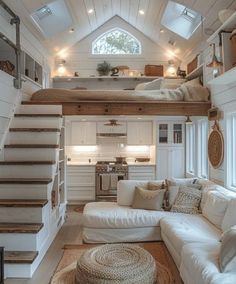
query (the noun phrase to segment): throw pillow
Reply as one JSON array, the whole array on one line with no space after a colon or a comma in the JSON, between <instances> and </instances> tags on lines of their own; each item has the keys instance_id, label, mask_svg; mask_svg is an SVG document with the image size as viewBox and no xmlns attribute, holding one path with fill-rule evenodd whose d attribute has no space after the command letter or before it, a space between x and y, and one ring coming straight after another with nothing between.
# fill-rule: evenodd
<instances>
[{"instance_id":1,"label":"throw pillow","mask_svg":"<svg viewBox=\"0 0 236 284\"><path fill-rule=\"evenodd\" d=\"M198 213L198 209L200 204L201 198L201 190L200 192L201 186L199 185L193 184L189 186L180 186L177 196L171 209L171 212L179 212L185 213L194 214Z\"/></svg>"},{"instance_id":2,"label":"throw pillow","mask_svg":"<svg viewBox=\"0 0 236 284\"><path fill-rule=\"evenodd\" d=\"M147 185L148 190L156 190L165 189L166 187L164 182L148 182L148 187Z\"/></svg>"},{"instance_id":3,"label":"throw pillow","mask_svg":"<svg viewBox=\"0 0 236 284\"><path fill-rule=\"evenodd\" d=\"M204 217L206 218L217 227L220 229L221 229L221 227L222 221L226 211L228 204L229 201L227 197L221 193L217 191L210 191L209 193L208 191L207 199L202 211Z\"/></svg>"},{"instance_id":4,"label":"throw pillow","mask_svg":"<svg viewBox=\"0 0 236 284\"><path fill-rule=\"evenodd\" d=\"M152 81L151 82L138 84L135 89L136 90L160 90L161 85L162 81L162 78L157 78L159 79L156 79Z\"/></svg>"},{"instance_id":5,"label":"throw pillow","mask_svg":"<svg viewBox=\"0 0 236 284\"><path fill-rule=\"evenodd\" d=\"M223 272L235 271L236 269L236 226L233 226L233 227L224 233L222 237L222 242L220 250L219 259L219 261L220 271Z\"/></svg>"},{"instance_id":6,"label":"throw pillow","mask_svg":"<svg viewBox=\"0 0 236 284\"><path fill-rule=\"evenodd\" d=\"M133 201L132 206L133 208L138 209L156 210L160 211L164 210L162 208L163 199L165 191L166 190L156 190L152 191L148 190L138 187L136 187Z\"/></svg>"}]
</instances>

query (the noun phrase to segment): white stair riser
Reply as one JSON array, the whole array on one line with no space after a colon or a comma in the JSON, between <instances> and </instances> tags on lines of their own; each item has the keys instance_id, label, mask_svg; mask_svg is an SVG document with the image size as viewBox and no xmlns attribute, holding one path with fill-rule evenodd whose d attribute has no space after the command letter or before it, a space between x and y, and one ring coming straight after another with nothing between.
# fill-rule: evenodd
<instances>
[{"instance_id":1,"label":"white stair riser","mask_svg":"<svg viewBox=\"0 0 236 284\"><path fill-rule=\"evenodd\" d=\"M50 195L50 190L51 186L50 185L46 185L22 184L0 184L0 197L3 199L28 199L26 200L33 199L47 199L51 198Z\"/></svg>"},{"instance_id":2,"label":"white stair riser","mask_svg":"<svg viewBox=\"0 0 236 284\"><path fill-rule=\"evenodd\" d=\"M60 105L21 105L17 108L16 113L19 114L62 114L62 106Z\"/></svg>"},{"instance_id":3,"label":"white stair riser","mask_svg":"<svg viewBox=\"0 0 236 284\"><path fill-rule=\"evenodd\" d=\"M51 133L45 132L11 132L7 140L7 144L52 144L58 144L59 142L59 133L57 132L49 132Z\"/></svg>"},{"instance_id":4,"label":"white stair riser","mask_svg":"<svg viewBox=\"0 0 236 284\"><path fill-rule=\"evenodd\" d=\"M4 277L9 278L31 278L33 274L34 271L32 271L32 265L30 264L5 264L4 267Z\"/></svg>"},{"instance_id":5,"label":"white stair riser","mask_svg":"<svg viewBox=\"0 0 236 284\"><path fill-rule=\"evenodd\" d=\"M46 219L46 213L48 212L49 204L48 204L42 208L38 207L0 207L0 210L1 222L22 223L43 223Z\"/></svg>"},{"instance_id":6,"label":"white stair riser","mask_svg":"<svg viewBox=\"0 0 236 284\"><path fill-rule=\"evenodd\" d=\"M24 177L31 178L52 178L55 173L55 170L56 166L54 165L5 165L0 165L0 178L26 178Z\"/></svg>"},{"instance_id":7,"label":"white stair riser","mask_svg":"<svg viewBox=\"0 0 236 284\"><path fill-rule=\"evenodd\" d=\"M48 235L48 230L49 229L44 226L38 233L27 233L29 234L23 233L2 233L0 234L1 246L3 246L5 250L10 251L39 251L44 242Z\"/></svg>"},{"instance_id":8,"label":"white stair riser","mask_svg":"<svg viewBox=\"0 0 236 284\"><path fill-rule=\"evenodd\" d=\"M62 118L46 117L45 118L39 117L15 117L12 122L10 127L13 128L25 128L29 127L32 128L46 128L44 127L51 128L61 128L62 124Z\"/></svg>"},{"instance_id":9,"label":"white stair riser","mask_svg":"<svg viewBox=\"0 0 236 284\"><path fill-rule=\"evenodd\" d=\"M58 149L40 148L8 148L4 149L4 157L5 161L23 161L21 160L28 161L38 161L53 160L57 160L59 155L59 151Z\"/></svg>"}]
</instances>

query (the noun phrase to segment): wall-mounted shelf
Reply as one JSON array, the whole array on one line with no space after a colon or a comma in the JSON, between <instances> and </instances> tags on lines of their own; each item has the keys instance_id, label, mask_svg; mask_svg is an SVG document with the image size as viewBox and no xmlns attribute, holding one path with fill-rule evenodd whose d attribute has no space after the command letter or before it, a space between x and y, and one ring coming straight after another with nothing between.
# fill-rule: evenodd
<instances>
[{"instance_id":1,"label":"wall-mounted shelf","mask_svg":"<svg viewBox=\"0 0 236 284\"><path fill-rule=\"evenodd\" d=\"M195 69L190 73L186 76L187 81L188 80L191 80L198 77L203 75L203 64L200 65L200 66Z\"/></svg>"},{"instance_id":2,"label":"wall-mounted shelf","mask_svg":"<svg viewBox=\"0 0 236 284\"><path fill-rule=\"evenodd\" d=\"M208 83L212 85L213 84L217 84L222 85L229 84L235 82L236 74L236 67L233 68L227 71L221 75L208 82Z\"/></svg>"},{"instance_id":3,"label":"wall-mounted shelf","mask_svg":"<svg viewBox=\"0 0 236 284\"><path fill-rule=\"evenodd\" d=\"M153 76L140 76L136 77L130 76L97 76L79 77L68 77L70 76L61 77L58 76L53 78L53 81L58 82L73 81L92 80L96 80L100 81L107 80L135 80L142 81L142 80L146 81L151 80L149 81L154 80L161 77Z\"/></svg>"},{"instance_id":4,"label":"wall-mounted shelf","mask_svg":"<svg viewBox=\"0 0 236 284\"><path fill-rule=\"evenodd\" d=\"M207 41L209 43L214 42L214 40L222 30L231 30L235 29L236 25L236 12L234 12L233 15L226 20L215 32L215 33L210 36Z\"/></svg>"}]
</instances>

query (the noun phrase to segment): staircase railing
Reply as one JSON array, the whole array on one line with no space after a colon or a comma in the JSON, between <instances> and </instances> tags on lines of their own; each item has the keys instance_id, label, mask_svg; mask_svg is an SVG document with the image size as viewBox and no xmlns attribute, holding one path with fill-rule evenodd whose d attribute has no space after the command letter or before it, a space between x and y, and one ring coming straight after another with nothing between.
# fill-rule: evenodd
<instances>
[{"instance_id":1,"label":"staircase railing","mask_svg":"<svg viewBox=\"0 0 236 284\"><path fill-rule=\"evenodd\" d=\"M0 31L0 38L13 48L15 52L16 56L16 72L14 80L14 87L17 89L21 89L22 84L21 75L21 67L20 69L21 61L21 55L20 36L20 18L1 0L0 1L0 6L12 17L10 21L10 22L11 25L15 24L16 28L16 43L14 43L3 34Z\"/></svg>"}]
</instances>

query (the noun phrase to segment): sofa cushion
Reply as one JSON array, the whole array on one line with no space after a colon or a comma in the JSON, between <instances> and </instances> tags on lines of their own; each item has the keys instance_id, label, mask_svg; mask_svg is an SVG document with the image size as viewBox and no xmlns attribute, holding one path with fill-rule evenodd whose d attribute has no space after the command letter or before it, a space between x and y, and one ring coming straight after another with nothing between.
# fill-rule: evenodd
<instances>
[{"instance_id":1,"label":"sofa cushion","mask_svg":"<svg viewBox=\"0 0 236 284\"><path fill-rule=\"evenodd\" d=\"M219 258L219 264L221 272L230 271L236 271L236 226L234 226L223 234L222 239L221 238L222 244L220 249Z\"/></svg>"},{"instance_id":2,"label":"sofa cushion","mask_svg":"<svg viewBox=\"0 0 236 284\"><path fill-rule=\"evenodd\" d=\"M94 202L90 203L87 203L84 209L83 216L83 224L85 227L96 228L137 228L159 226L160 224L160 219L166 216L170 215L175 213L162 211L158 211L138 209L134 209L130 207L126 206L120 206L114 202Z\"/></svg>"},{"instance_id":3,"label":"sofa cushion","mask_svg":"<svg viewBox=\"0 0 236 284\"><path fill-rule=\"evenodd\" d=\"M223 220L228 204L229 200L225 195L219 192L215 191L212 191L208 193L208 196L202 212L204 217L205 217L212 223L220 229L221 229L222 220Z\"/></svg>"},{"instance_id":4,"label":"sofa cushion","mask_svg":"<svg viewBox=\"0 0 236 284\"><path fill-rule=\"evenodd\" d=\"M180 268L180 272L181 276L186 284L232 284L236 284L236 271L233 273L220 273L219 268L218 259L220 248L220 243L211 243L193 243L185 245L183 248L181 257L182 261ZM191 282L187 281L185 274L187 273Z\"/></svg>"},{"instance_id":5,"label":"sofa cushion","mask_svg":"<svg viewBox=\"0 0 236 284\"><path fill-rule=\"evenodd\" d=\"M165 191L164 189L154 190L150 190L144 189L140 187L135 187L135 192L133 201L132 206L132 208L137 209L157 210L162 211L163 209L162 210L163 199Z\"/></svg>"},{"instance_id":6,"label":"sofa cushion","mask_svg":"<svg viewBox=\"0 0 236 284\"><path fill-rule=\"evenodd\" d=\"M174 216L167 216L160 221L161 228L161 232L163 239L167 238L172 244L174 248L178 253L180 255L183 246L188 243L197 242L212 242L216 241L217 242L220 240L222 232L218 229L205 218L201 215L178 214L174 213Z\"/></svg>"},{"instance_id":7,"label":"sofa cushion","mask_svg":"<svg viewBox=\"0 0 236 284\"><path fill-rule=\"evenodd\" d=\"M235 214L236 206L236 198L234 198L229 201L227 209L222 222L222 226L221 227L223 231L225 231L229 230L232 226L236 225L236 218Z\"/></svg>"}]
</instances>

